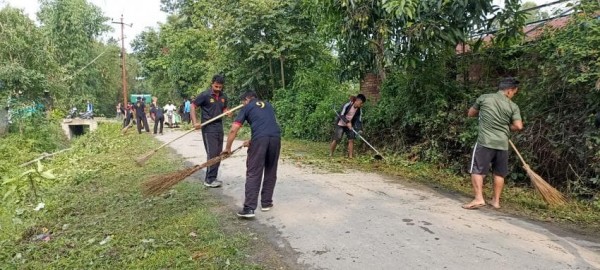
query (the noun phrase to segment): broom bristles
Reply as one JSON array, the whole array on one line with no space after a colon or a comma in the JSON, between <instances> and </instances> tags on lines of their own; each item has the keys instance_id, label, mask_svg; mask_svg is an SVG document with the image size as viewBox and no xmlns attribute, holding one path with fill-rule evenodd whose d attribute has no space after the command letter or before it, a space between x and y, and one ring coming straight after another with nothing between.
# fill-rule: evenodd
<instances>
[{"instance_id":1,"label":"broom bristles","mask_svg":"<svg viewBox=\"0 0 600 270\"><path fill-rule=\"evenodd\" d=\"M140 166L144 166L145 164L156 151L154 150L151 151L147 153L142 156L139 157L135 160L138 165Z\"/></svg>"},{"instance_id":2,"label":"broom bristles","mask_svg":"<svg viewBox=\"0 0 600 270\"><path fill-rule=\"evenodd\" d=\"M185 179L189 176L203 168L211 166L215 164L232 155L224 154L225 155L220 155L207 161L207 162L177 171L151 177L150 179L142 184L142 193L147 196L154 195L158 195L168 190L173 186Z\"/></svg>"},{"instance_id":3,"label":"broom bristles","mask_svg":"<svg viewBox=\"0 0 600 270\"><path fill-rule=\"evenodd\" d=\"M544 200L546 202L550 205L561 205L566 203L565 197L562 194L562 193L553 187L543 179L543 178L533 171L530 167L526 165L522 168L524 168L532 183L534 187L540 194Z\"/></svg>"},{"instance_id":4,"label":"broom bristles","mask_svg":"<svg viewBox=\"0 0 600 270\"><path fill-rule=\"evenodd\" d=\"M153 195L158 195L169 189L173 186L186 178L202 168L200 164L192 167L173 172L155 176L151 178L147 181L143 183L142 191L144 195L148 196Z\"/></svg>"}]
</instances>

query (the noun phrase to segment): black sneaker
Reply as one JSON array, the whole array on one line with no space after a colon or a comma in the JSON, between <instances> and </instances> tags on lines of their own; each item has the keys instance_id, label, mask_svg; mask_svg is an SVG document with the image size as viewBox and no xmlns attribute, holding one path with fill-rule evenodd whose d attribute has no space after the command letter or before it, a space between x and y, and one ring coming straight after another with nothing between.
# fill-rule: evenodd
<instances>
[{"instance_id":1,"label":"black sneaker","mask_svg":"<svg viewBox=\"0 0 600 270\"><path fill-rule=\"evenodd\" d=\"M271 210L271 209L273 206L273 204L267 204L269 205L265 205L261 206L261 211L266 212L270 210Z\"/></svg>"},{"instance_id":2,"label":"black sneaker","mask_svg":"<svg viewBox=\"0 0 600 270\"><path fill-rule=\"evenodd\" d=\"M247 218L251 218L255 217L254 210L245 208L243 209L237 213L237 216L240 217Z\"/></svg>"}]
</instances>

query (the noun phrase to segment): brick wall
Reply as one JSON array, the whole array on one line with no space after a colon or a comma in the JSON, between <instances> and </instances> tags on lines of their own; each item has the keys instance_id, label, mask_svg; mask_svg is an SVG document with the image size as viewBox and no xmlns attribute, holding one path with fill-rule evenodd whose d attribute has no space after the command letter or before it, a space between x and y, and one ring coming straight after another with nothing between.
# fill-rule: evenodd
<instances>
[{"instance_id":1,"label":"brick wall","mask_svg":"<svg viewBox=\"0 0 600 270\"><path fill-rule=\"evenodd\" d=\"M360 82L360 92L364 94L367 98L369 101L376 102L378 101L380 97L380 93L381 81L379 77L375 74L372 73L368 73L363 76L363 78Z\"/></svg>"}]
</instances>

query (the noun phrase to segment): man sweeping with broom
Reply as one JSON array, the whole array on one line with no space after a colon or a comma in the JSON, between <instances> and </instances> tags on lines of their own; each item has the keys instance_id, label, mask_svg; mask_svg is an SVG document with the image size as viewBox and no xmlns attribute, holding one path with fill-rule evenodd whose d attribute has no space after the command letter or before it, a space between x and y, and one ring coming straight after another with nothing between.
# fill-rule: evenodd
<instances>
[{"instance_id":1,"label":"man sweeping with broom","mask_svg":"<svg viewBox=\"0 0 600 270\"><path fill-rule=\"evenodd\" d=\"M241 211L236 214L240 217L247 218L251 218L255 216L254 212L258 205L258 197L260 191L261 211L269 211L273 206L273 202L272 198L277 178L277 168L281 145L280 133L280 128L276 121L275 113L271 104L258 98L256 93L252 91L248 91L241 96L241 99L245 105L236 118L228 134L226 147L222 155L230 155L232 151L231 148L239 130L245 122L249 122L251 129L251 141L243 144L249 147L246 165L247 165L244 206Z\"/></svg>"},{"instance_id":2,"label":"man sweeping with broom","mask_svg":"<svg viewBox=\"0 0 600 270\"><path fill-rule=\"evenodd\" d=\"M500 209L500 197L504 184L504 179L508 173L508 159L509 137L510 131L518 131L524 128L519 107L511 100L518 92L519 81L514 78L503 78L499 84L499 91L492 94L485 94L479 97L467 113L469 117L479 117L478 132L478 138L474 148L470 169L471 177L475 198L469 203L462 206L465 209L476 209L486 205L483 195L483 181L491 166L493 170L493 196L491 204L495 209Z\"/></svg>"}]
</instances>

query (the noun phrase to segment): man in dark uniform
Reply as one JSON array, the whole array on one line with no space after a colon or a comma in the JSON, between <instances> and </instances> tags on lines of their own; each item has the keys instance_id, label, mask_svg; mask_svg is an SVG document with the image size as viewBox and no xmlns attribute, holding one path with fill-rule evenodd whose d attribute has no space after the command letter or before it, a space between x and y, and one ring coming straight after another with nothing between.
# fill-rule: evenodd
<instances>
[{"instance_id":1,"label":"man in dark uniform","mask_svg":"<svg viewBox=\"0 0 600 270\"><path fill-rule=\"evenodd\" d=\"M211 87L198 95L194 101L190 109L191 111L190 115L195 129L202 129L203 142L207 155L207 160L216 157L222 152L224 134L222 120L219 119L203 127L201 126L201 122L197 120L196 113L196 109L199 107L201 111L201 121L203 122L213 118L227 111L228 101L228 97L223 91L223 85L225 81L223 75L216 75L212 77ZM207 168L204 182L204 186L216 188L221 186L222 182L217 179L220 162Z\"/></svg>"},{"instance_id":2,"label":"man in dark uniform","mask_svg":"<svg viewBox=\"0 0 600 270\"><path fill-rule=\"evenodd\" d=\"M159 132L161 136L163 134L164 116L163 108L153 103L151 104L150 115L151 117L154 122L154 125L153 134L157 134L157 128L160 124L160 127Z\"/></svg>"},{"instance_id":3,"label":"man in dark uniform","mask_svg":"<svg viewBox=\"0 0 600 270\"><path fill-rule=\"evenodd\" d=\"M149 127L145 113L145 103L141 97L138 97L135 106L136 118L138 133L141 134L142 125L146 131L146 132L150 132Z\"/></svg>"},{"instance_id":4,"label":"man in dark uniform","mask_svg":"<svg viewBox=\"0 0 600 270\"><path fill-rule=\"evenodd\" d=\"M272 198L277 178L277 168L281 145L281 135L280 128L276 121L275 113L271 104L258 98L255 92L249 91L242 95L241 99L245 105L236 118L227 137L227 144L224 153L231 153L231 147L239 130L246 121L250 124L251 130L251 140L243 143L248 147L246 180L245 189L245 198L243 209L236 215L246 218L250 218L255 216L254 212L257 207L259 191L261 191L261 211L269 211L273 206Z\"/></svg>"}]
</instances>

